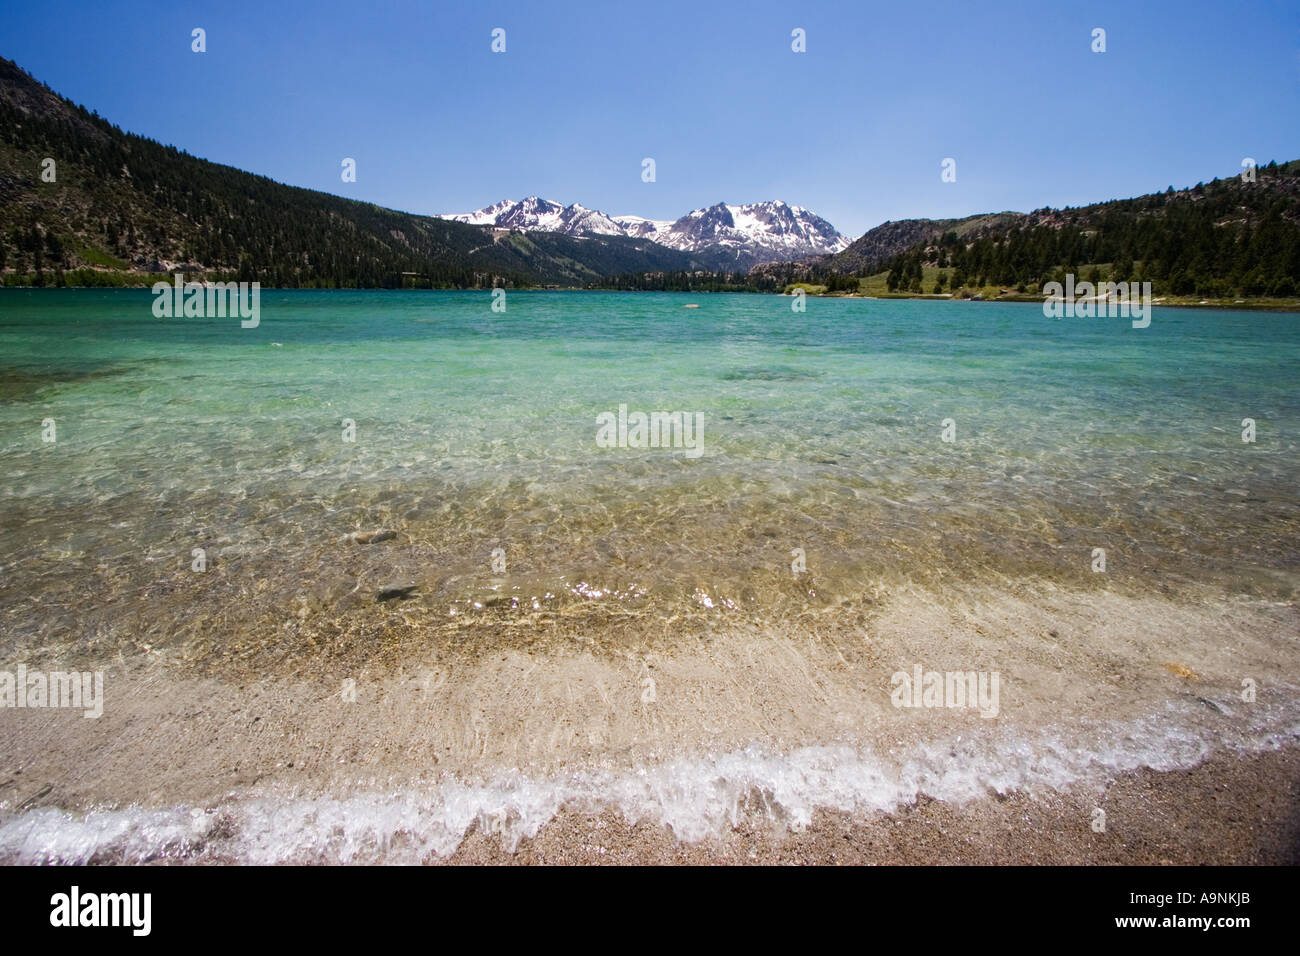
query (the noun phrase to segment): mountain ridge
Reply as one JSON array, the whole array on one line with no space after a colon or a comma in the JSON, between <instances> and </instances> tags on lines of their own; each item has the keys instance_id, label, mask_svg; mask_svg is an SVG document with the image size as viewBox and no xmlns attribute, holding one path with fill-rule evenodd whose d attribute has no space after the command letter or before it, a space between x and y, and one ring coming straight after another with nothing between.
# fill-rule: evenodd
<instances>
[{"instance_id":1,"label":"mountain ridge","mask_svg":"<svg viewBox=\"0 0 1300 956\"><path fill-rule=\"evenodd\" d=\"M796 260L810 255L839 253L848 248L851 243L826 220L803 207L776 200L742 204L717 203L692 210L675 220L656 220L633 215L612 215L574 203L566 205L534 195L518 201L505 199L469 213L445 213L440 217L470 224L516 229L527 232L544 231L572 235L617 235L653 241L679 251L701 254L744 270L762 262Z\"/></svg>"}]
</instances>

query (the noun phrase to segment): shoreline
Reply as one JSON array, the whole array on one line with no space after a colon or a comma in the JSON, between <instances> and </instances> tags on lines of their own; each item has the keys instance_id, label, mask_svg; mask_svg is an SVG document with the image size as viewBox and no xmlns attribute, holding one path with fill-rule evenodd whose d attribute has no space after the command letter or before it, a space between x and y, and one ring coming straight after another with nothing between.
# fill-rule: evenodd
<instances>
[{"instance_id":1,"label":"shoreline","mask_svg":"<svg viewBox=\"0 0 1300 956\"><path fill-rule=\"evenodd\" d=\"M374 863L587 862L590 853L619 862L1279 862L1297 847L1300 771L1300 694L1286 657L1295 608L1190 609L1103 595L1085 624L1077 595L1049 609L1018 602L984 606L975 631L942 623L956 611L900 606L868 635L814 636L746 629L620 656L588 647L492 648L448 658L429 648L399 666L308 676L225 673L203 678L152 653L107 669L103 716L87 720L78 709L3 710L7 742L0 755L0 862ZM939 670L973 666L1002 672L1002 695L996 720L973 707L891 706L891 677L911 661ZM1123 852L1092 837L1093 809L1104 808ZM1049 639L1061 618L1075 620L1068 646ZM1259 680L1258 699L1239 691L1243 670Z\"/></svg>"},{"instance_id":2,"label":"shoreline","mask_svg":"<svg viewBox=\"0 0 1300 956\"><path fill-rule=\"evenodd\" d=\"M1292 314L1300 312L1300 300L1253 300L1239 301L1182 299L1170 302L1168 296L1153 300L1152 305L1167 308L1205 309L1219 311L1260 312ZM948 302L1009 303L1043 305L1044 297L1019 294L978 298L954 297L950 294L904 294L866 295L859 293L819 293L805 292L806 297L822 299L939 301ZM605 288L564 287L556 288L507 286L508 292L617 293L691 295L744 295L790 297L791 293L782 291L770 292L755 290L649 290ZM387 293L492 292L490 287L433 289L372 286L368 287L283 287L265 285L259 287L264 291L289 292L370 292ZM85 286L79 285L0 285L0 289L101 291L112 290L147 290L157 281L166 281L170 276L151 276L148 282Z\"/></svg>"},{"instance_id":3,"label":"shoreline","mask_svg":"<svg viewBox=\"0 0 1300 956\"><path fill-rule=\"evenodd\" d=\"M773 795L760 789L744 801L739 815L706 833L681 830L681 822L629 813L627 808L563 801L550 808L547 818L525 827L506 816L450 805L451 823L393 794L309 801L290 793L258 796L241 804L228 798L208 807L133 807L121 812L94 810L82 820L48 809L0 817L0 865L151 865L367 865L978 865L1300 865L1300 738L1293 729L1287 741L1255 753L1219 752L1193 765L1168 769L1140 766L1058 788L986 789L959 799L941 799L924 792L887 809L814 807L805 819L758 812Z\"/></svg>"},{"instance_id":4,"label":"shoreline","mask_svg":"<svg viewBox=\"0 0 1300 956\"><path fill-rule=\"evenodd\" d=\"M1022 792L956 805L924 798L895 812L865 816L819 809L810 826L781 833L743 824L708 844L683 844L661 827L630 824L616 814L586 815L565 810L513 853L505 852L498 837L478 829L469 834L447 865L883 865L890 866L951 865L1253 866L1300 865L1300 748L1294 747L1250 756L1219 756L1188 770L1160 771L1144 768L1117 776L1100 796L1081 787L1036 798ZM1097 808L1105 810L1105 833L1093 831Z\"/></svg>"}]
</instances>

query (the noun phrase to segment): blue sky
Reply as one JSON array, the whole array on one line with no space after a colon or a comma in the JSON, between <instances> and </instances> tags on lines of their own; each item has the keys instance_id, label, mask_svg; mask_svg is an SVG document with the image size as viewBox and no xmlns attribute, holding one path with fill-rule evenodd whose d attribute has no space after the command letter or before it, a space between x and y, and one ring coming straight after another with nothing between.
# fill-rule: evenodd
<instances>
[{"instance_id":1,"label":"blue sky","mask_svg":"<svg viewBox=\"0 0 1300 956\"><path fill-rule=\"evenodd\" d=\"M287 182L420 213L457 212L532 194L604 210L670 219L705 204L780 199L812 208L852 237L885 220L1077 204L1186 185L1239 172L1242 157L1283 160L1300 157L1300 4L1293 0L1106 2L730 2L457 2L151 3L6 0L0 51L57 91L120 125L198 155ZM190 52L193 27L207 30L207 53ZM357 159L357 182L339 179L343 157ZM940 182L943 158L956 159L957 182ZM657 182L641 182L642 158L656 159ZM791 30L806 30L807 53L791 52ZM1107 52L1090 51L1094 27L1106 29ZM494 27L506 29L506 53L489 49Z\"/></svg>"}]
</instances>

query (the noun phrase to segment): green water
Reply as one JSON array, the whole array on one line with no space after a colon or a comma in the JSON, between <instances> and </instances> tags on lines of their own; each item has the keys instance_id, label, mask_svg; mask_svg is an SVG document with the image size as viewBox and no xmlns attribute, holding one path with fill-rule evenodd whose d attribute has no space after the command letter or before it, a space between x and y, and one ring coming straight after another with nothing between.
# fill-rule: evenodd
<instances>
[{"instance_id":1,"label":"green water","mask_svg":"<svg viewBox=\"0 0 1300 956\"><path fill-rule=\"evenodd\" d=\"M1149 329L1133 329L1128 319L1048 319L1032 304L810 299L803 315L776 296L511 292L501 314L483 292L263 292L257 329L224 318L155 319L148 290L0 291L0 612L5 650L82 649L92 654L161 646L199 662L371 654L422 638L485 642L588 633L633 640L726 620L779 622L810 608L864 607L908 586L958 590L1046 581L1069 587L1293 599L1297 578L1300 316L1157 308ZM626 404L631 411L702 414L704 451L597 447L597 416ZM397 537L360 546L348 534L383 527ZM376 601L379 589L415 584L406 600ZM805 551L808 573L791 573L793 549ZM1256 442L1242 442L1242 418L1256 420ZM192 571L192 548L206 550L208 570ZM1106 549L1106 573L1092 571L1092 549ZM43 420L55 419L57 441L42 441ZM955 422L955 442L941 440L945 418ZM496 548L505 551L506 571L491 568Z\"/></svg>"}]
</instances>

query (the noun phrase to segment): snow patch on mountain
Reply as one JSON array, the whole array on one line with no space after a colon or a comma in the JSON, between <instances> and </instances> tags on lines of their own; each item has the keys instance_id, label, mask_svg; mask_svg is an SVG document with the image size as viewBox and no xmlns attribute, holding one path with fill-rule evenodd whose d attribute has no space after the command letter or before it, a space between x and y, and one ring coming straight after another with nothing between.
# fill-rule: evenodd
<instances>
[{"instance_id":1,"label":"snow patch on mountain","mask_svg":"<svg viewBox=\"0 0 1300 956\"><path fill-rule=\"evenodd\" d=\"M576 203L566 206L534 196L520 201L504 200L471 213L443 215L462 222L528 231L546 231L574 235L619 235L646 239L680 251L724 250L734 256L738 265L750 265L762 261L784 261L811 255L838 253L851 243L828 222L805 208L775 201L738 205L719 203L692 211L674 221L657 220L631 215L611 216Z\"/></svg>"}]
</instances>

